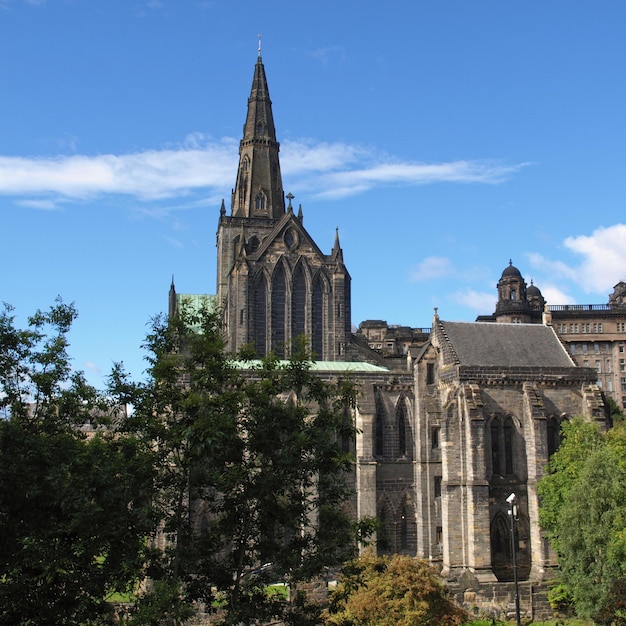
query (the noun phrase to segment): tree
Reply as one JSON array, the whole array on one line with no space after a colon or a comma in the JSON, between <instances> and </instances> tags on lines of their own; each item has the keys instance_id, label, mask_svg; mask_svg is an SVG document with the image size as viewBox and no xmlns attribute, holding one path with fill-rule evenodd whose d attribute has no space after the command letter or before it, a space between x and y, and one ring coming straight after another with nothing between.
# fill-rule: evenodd
<instances>
[{"instance_id":1,"label":"tree","mask_svg":"<svg viewBox=\"0 0 626 626\"><path fill-rule=\"evenodd\" d=\"M135 412L131 419L137 432L142 432L158 452L157 507L162 517L163 559L149 572L155 588L136 605L134 623L158 619L159 593L181 600L163 623L180 624L192 603L201 602L207 610L220 610L227 625L285 615L285 601L266 593L268 582L282 581L294 587L352 556L359 528L345 510L351 492L345 479L353 461L344 444L356 434L349 412L355 401L355 390L348 380L325 381L310 370L311 361L302 343L292 346L292 357L286 364L271 356L258 363L250 360L250 354L229 355L225 352L218 315L205 306L200 312L183 308L175 319L156 318L147 340L149 381L135 389Z\"/></svg>"},{"instance_id":2,"label":"tree","mask_svg":"<svg viewBox=\"0 0 626 626\"><path fill-rule=\"evenodd\" d=\"M468 618L467 614L452 602L438 572L426 562L405 555L379 556L366 552L358 559L346 565L336 589L331 596L331 603L326 615L326 623L338 626L455 626L465 623Z\"/></svg>"},{"instance_id":3,"label":"tree","mask_svg":"<svg viewBox=\"0 0 626 626\"><path fill-rule=\"evenodd\" d=\"M100 394L87 384L81 372L71 372L67 335L76 316L75 308L58 300L47 312L39 311L29 318L26 329L17 328L11 307L6 305L0 315L0 408L5 415L0 424L0 622L20 624L93 624L110 623L111 605L105 600L109 593L133 588L141 577L146 556L146 537L154 526L150 513L151 464L138 439L109 431L87 439L78 427L98 419L110 426L110 417L115 413Z\"/></svg>"},{"instance_id":4,"label":"tree","mask_svg":"<svg viewBox=\"0 0 626 626\"><path fill-rule=\"evenodd\" d=\"M622 593L626 585L626 427L623 422L606 433L602 433L597 427L578 419L564 429L565 440L551 460L546 477L540 482L540 494L542 498L541 517L558 555L560 568L560 592L567 592L578 615L591 618L600 623L626 624Z\"/></svg>"}]
</instances>

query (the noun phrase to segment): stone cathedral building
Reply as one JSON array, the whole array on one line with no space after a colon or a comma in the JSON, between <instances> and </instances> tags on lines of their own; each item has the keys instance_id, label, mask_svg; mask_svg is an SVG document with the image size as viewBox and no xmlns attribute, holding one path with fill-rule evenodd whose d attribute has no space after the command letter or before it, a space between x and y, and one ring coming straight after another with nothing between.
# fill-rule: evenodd
<instances>
[{"instance_id":1,"label":"stone cathedral building","mask_svg":"<svg viewBox=\"0 0 626 626\"><path fill-rule=\"evenodd\" d=\"M279 149L264 66L260 53L255 66L229 209L223 201L217 223L217 304L223 311L228 349L234 351L250 343L260 357L271 351L282 357L288 356L291 339L305 334L317 359L315 369L325 376L337 376L349 371L360 387L354 418L360 433L355 443L355 516L377 516L382 523L377 543L378 552L398 552L428 559L441 570L460 600L477 607L504 606L512 600L512 560L506 497L515 492L520 510L516 548L523 611L537 613L536 592L555 562L539 529L537 485L550 454L558 447L560 421L579 414L602 422L605 412L595 370L578 366L540 310L537 318L494 323L495 318L471 323L444 321L435 310L431 329L387 328L385 321L369 321L353 334L351 322L351 280L337 234L333 242L317 243L305 227L302 206L294 210L291 194L284 194L279 159ZM172 283L169 306L170 315L175 315L181 299L194 297L177 293ZM518 302L503 282L502 301ZM523 296L532 296L532 285Z\"/></svg>"}]
</instances>

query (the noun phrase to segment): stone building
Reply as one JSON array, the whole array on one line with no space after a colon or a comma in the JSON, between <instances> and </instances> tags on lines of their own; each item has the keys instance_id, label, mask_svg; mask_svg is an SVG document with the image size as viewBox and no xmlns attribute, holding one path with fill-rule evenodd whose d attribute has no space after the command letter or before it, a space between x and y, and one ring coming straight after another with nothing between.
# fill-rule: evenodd
<instances>
[{"instance_id":1,"label":"stone building","mask_svg":"<svg viewBox=\"0 0 626 626\"><path fill-rule=\"evenodd\" d=\"M626 408L626 282L617 282L607 304L581 304L547 305L539 289L531 283L528 288L520 271L510 263L504 271L497 285L498 297L495 312L491 315L478 316L477 321L539 323L550 323L578 366L592 368L596 373L596 383L603 392L612 397L621 408Z\"/></svg>"},{"instance_id":2,"label":"stone building","mask_svg":"<svg viewBox=\"0 0 626 626\"><path fill-rule=\"evenodd\" d=\"M350 277L337 234L327 255L305 229L302 206L294 213L291 194L284 195L280 171L279 152L264 64L258 55L239 152L239 165L228 211L222 201L217 226L217 304L223 312L228 348L234 351L248 343L262 356L269 352L288 357L290 341L304 334L317 358L315 369L325 376L342 376L348 370L360 389L354 417L359 434L354 444L354 515L375 516L382 522L376 548L381 552L399 552L429 559L460 593L459 598L476 606L505 605L512 600L511 558L505 497L515 491L520 503L518 553L521 579L531 587L542 582L553 561L538 526L537 484L551 452L557 447L560 421L576 414L603 421L604 407L594 368L578 367L549 324L541 324L544 305L539 289L527 287L517 269L510 265L499 284L499 306L488 322L461 323L442 321L435 312L432 329L391 326L381 320L368 320L353 334L351 323ZM182 297L193 303L197 297L178 294L171 284L169 314L175 315ZM530 591L522 605L532 615Z\"/></svg>"}]
</instances>

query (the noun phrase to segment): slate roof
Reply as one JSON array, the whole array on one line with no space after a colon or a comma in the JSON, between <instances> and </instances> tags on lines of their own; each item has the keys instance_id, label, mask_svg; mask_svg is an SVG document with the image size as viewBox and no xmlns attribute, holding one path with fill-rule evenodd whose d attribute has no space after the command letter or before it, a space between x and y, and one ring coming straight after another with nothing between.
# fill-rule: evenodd
<instances>
[{"instance_id":1,"label":"slate roof","mask_svg":"<svg viewBox=\"0 0 626 626\"><path fill-rule=\"evenodd\" d=\"M440 321L440 327L456 354L460 365L516 367L575 367L575 364L551 327L540 324L532 324L473 322L450 322Z\"/></svg>"}]
</instances>

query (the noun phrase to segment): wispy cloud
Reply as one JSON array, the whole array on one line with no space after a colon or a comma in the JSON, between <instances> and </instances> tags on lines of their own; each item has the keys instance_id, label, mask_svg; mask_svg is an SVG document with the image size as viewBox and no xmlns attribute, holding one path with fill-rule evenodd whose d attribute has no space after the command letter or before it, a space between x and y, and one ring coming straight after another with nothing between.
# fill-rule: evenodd
<instances>
[{"instance_id":1,"label":"wispy cloud","mask_svg":"<svg viewBox=\"0 0 626 626\"><path fill-rule=\"evenodd\" d=\"M331 61L333 62L338 61L343 63L346 59L346 54L345 49L339 46L327 46L325 47L320 47L311 51L310 56L320 61L324 65L328 65Z\"/></svg>"},{"instance_id":2,"label":"wispy cloud","mask_svg":"<svg viewBox=\"0 0 626 626\"><path fill-rule=\"evenodd\" d=\"M0 194L17 197L16 203L25 206L50 209L63 200L90 199L109 194L120 194L147 201L184 197L189 194L201 192L206 195L224 197L232 186L237 165L237 140L230 138L215 140L196 134L188 137L182 144L127 154L71 155L32 157L0 156ZM520 170L526 164L510 165L479 161L458 161L434 164L405 162L394 159L374 148L342 143L318 143L311 140L285 141L282 147L284 175L290 178L290 188L318 198L335 198L355 195L374 188L395 185L410 186L446 182L494 184L502 182Z\"/></svg>"}]
</instances>

